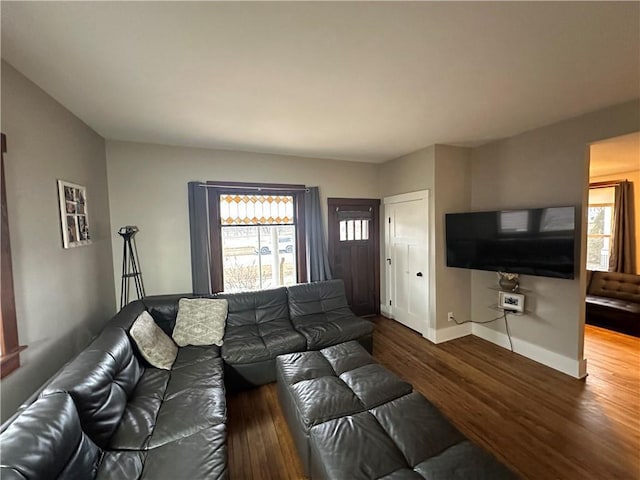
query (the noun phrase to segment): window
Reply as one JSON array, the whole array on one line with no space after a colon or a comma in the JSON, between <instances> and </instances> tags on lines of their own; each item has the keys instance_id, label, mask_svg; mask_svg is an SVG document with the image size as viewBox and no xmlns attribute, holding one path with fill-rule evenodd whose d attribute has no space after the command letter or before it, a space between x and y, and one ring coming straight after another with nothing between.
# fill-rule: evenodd
<instances>
[{"instance_id":1,"label":"window","mask_svg":"<svg viewBox=\"0 0 640 480\"><path fill-rule=\"evenodd\" d=\"M13 283L11 255L5 185L4 154L6 150L6 139L4 134L1 134L1 160L0 165L1 177L0 181L1 189L1 214L2 218L1 233L1 278L0 283L1 287L0 314L0 339L1 377L6 376L20 366L19 352L23 349L19 346L18 340Z\"/></svg>"},{"instance_id":2,"label":"window","mask_svg":"<svg viewBox=\"0 0 640 480\"><path fill-rule=\"evenodd\" d=\"M214 291L232 292L257 290L298 283L299 279L305 277L302 221L304 217L302 213L304 186L286 186L255 184L230 184L213 187L209 195L212 255L212 283Z\"/></svg>"},{"instance_id":3,"label":"window","mask_svg":"<svg viewBox=\"0 0 640 480\"><path fill-rule=\"evenodd\" d=\"M358 220L341 220L339 223L339 230L340 232L339 241L351 241L368 240L369 236L369 219L360 219Z\"/></svg>"},{"instance_id":4,"label":"window","mask_svg":"<svg viewBox=\"0 0 640 480\"><path fill-rule=\"evenodd\" d=\"M599 188L590 188L589 193L587 236L587 269L594 270L607 271L609 267L609 260L611 244L611 238L613 226L613 216L615 204L615 187L601 187Z\"/></svg>"},{"instance_id":5,"label":"window","mask_svg":"<svg viewBox=\"0 0 640 480\"><path fill-rule=\"evenodd\" d=\"M354 210L340 209L336 207L337 218L339 227L339 242L364 241L369 240L369 223L371 220L371 207L367 210Z\"/></svg>"}]
</instances>

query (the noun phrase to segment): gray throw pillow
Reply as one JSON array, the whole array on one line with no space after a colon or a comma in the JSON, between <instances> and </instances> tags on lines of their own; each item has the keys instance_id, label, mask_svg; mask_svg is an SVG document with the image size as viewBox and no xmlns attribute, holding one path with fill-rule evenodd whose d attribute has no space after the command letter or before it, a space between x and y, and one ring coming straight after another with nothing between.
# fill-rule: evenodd
<instances>
[{"instance_id":1,"label":"gray throw pillow","mask_svg":"<svg viewBox=\"0 0 640 480\"><path fill-rule=\"evenodd\" d=\"M222 345L228 308L228 303L226 299L191 299L183 298L179 300L177 317L172 336L177 345L181 346L192 345Z\"/></svg>"},{"instance_id":2,"label":"gray throw pillow","mask_svg":"<svg viewBox=\"0 0 640 480\"><path fill-rule=\"evenodd\" d=\"M145 311L139 315L133 324L129 333L135 342L143 357L153 366L161 369L170 370L177 356L178 348L172 340L155 322L149 313Z\"/></svg>"}]
</instances>

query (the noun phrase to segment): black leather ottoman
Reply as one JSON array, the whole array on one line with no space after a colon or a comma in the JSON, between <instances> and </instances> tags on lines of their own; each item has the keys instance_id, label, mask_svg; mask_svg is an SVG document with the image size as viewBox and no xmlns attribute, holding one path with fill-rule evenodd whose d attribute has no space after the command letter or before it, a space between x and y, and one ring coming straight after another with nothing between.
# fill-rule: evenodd
<instances>
[{"instance_id":1,"label":"black leather ottoman","mask_svg":"<svg viewBox=\"0 0 640 480\"><path fill-rule=\"evenodd\" d=\"M320 350L282 355L276 358L278 391L282 408L306 472L313 479L352 480L386 479L418 479L442 480L459 479L496 480L517 478L514 474L487 453L469 441L427 400L394 374L375 362L372 356L355 340Z\"/></svg>"},{"instance_id":2,"label":"black leather ottoman","mask_svg":"<svg viewBox=\"0 0 640 480\"><path fill-rule=\"evenodd\" d=\"M276 362L278 389L280 402L306 472L309 473L309 431L313 426L329 420L364 411L404 395L412 391L412 386L406 383L377 363L358 341L351 341L317 351L294 353L277 357Z\"/></svg>"},{"instance_id":3,"label":"black leather ottoman","mask_svg":"<svg viewBox=\"0 0 640 480\"><path fill-rule=\"evenodd\" d=\"M419 393L414 392L364 412L335 419L312 427L310 431L310 445L311 475L313 479L357 480L384 479L448 480L457 479L492 480L513 479L518 478L494 458L469 441L442 416L438 410Z\"/></svg>"}]
</instances>

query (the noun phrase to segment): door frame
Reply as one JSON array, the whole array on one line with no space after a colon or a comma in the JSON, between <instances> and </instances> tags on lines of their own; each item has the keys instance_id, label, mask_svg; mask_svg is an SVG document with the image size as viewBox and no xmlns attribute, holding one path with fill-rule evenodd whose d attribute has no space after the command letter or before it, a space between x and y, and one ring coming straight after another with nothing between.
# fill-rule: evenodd
<instances>
[{"instance_id":1,"label":"door frame","mask_svg":"<svg viewBox=\"0 0 640 480\"><path fill-rule=\"evenodd\" d=\"M337 198L333 197L327 199L328 211L328 223L327 227L328 235L328 256L329 254L330 263L334 253L333 249L335 237L339 235L339 229L335 228L337 224L337 205L366 205L371 208L372 216L372 225L370 225L370 240L372 241L373 253L374 291L374 302L376 315L380 315L380 300L381 296L380 285L380 205L380 199L344 198Z\"/></svg>"}]
</instances>

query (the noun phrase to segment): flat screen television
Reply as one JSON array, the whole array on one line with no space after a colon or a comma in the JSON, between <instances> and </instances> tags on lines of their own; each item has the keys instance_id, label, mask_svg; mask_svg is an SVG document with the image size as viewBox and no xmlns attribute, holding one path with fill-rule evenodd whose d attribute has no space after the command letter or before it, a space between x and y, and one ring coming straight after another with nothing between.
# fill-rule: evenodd
<instances>
[{"instance_id":1,"label":"flat screen television","mask_svg":"<svg viewBox=\"0 0 640 480\"><path fill-rule=\"evenodd\" d=\"M481 270L498 271L540 276L570 279L574 278L575 264L575 206L464 213L451 213L445 215L446 232L446 266Z\"/></svg>"}]
</instances>

